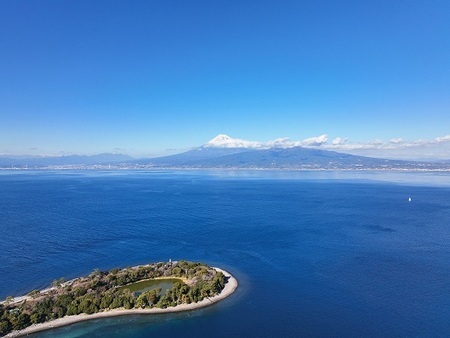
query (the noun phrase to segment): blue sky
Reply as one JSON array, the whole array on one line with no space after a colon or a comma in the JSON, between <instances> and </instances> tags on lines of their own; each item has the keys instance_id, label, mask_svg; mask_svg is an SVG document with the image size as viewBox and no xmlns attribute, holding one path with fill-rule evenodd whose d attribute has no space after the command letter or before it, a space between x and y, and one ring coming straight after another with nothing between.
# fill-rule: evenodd
<instances>
[{"instance_id":1,"label":"blue sky","mask_svg":"<svg viewBox=\"0 0 450 338\"><path fill-rule=\"evenodd\" d=\"M359 145L359 152L382 156L383 151L410 157L450 157L450 114L450 1L221 1L31 1L0 1L0 154L93 154L103 152L121 152L136 156L154 156L185 150L203 144L218 134L226 134L237 138L264 142L283 137L296 141L327 135L327 141L317 146L331 147L338 136L343 150L352 151ZM384 145L375 150L363 145Z\"/></svg>"}]
</instances>

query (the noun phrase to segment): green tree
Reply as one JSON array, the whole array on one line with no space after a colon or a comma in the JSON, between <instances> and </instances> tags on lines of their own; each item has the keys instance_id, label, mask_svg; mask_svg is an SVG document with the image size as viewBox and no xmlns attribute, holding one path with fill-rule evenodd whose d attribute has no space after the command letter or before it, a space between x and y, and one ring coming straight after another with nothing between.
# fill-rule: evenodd
<instances>
[{"instance_id":1,"label":"green tree","mask_svg":"<svg viewBox=\"0 0 450 338\"><path fill-rule=\"evenodd\" d=\"M86 294L87 291L86 288L82 287L76 287L78 288L74 288L72 292L74 297L80 297Z\"/></svg>"},{"instance_id":2,"label":"green tree","mask_svg":"<svg viewBox=\"0 0 450 338\"><path fill-rule=\"evenodd\" d=\"M106 309L110 308L110 306L113 301L113 295L109 290L102 295L100 305L100 309Z\"/></svg>"},{"instance_id":3,"label":"green tree","mask_svg":"<svg viewBox=\"0 0 450 338\"><path fill-rule=\"evenodd\" d=\"M9 318L12 325L12 329L15 330L20 330L25 328L30 325L31 325L30 317L28 314L24 313L17 314L15 314Z\"/></svg>"},{"instance_id":4,"label":"green tree","mask_svg":"<svg viewBox=\"0 0 450 338\"><path fill-rule=\"evenodd\" d=\"M79 304L77 300L75 300L69 305L68 306L66 311L66 315L77 315L81 313L81 312L78 308L78 306Z\"/></svg>"},{"instance_id":5,"label":"green tree","mask_svg":"<svg viewBox=\"0 0 450 338\"><path fill-rule=\"evenodd\" d=\"M12 328L11 324L8 320L4 319L3 319L1 320L0 321L0 335L5 335L12 330Z\"/></svg>"},{"instance_id":6,"label":"green tree","mask_svg":"<svg viewBox=\"0 0 450 338\"><path fill-rule=\"evenodd\" d=\"M147 292L142 292L137 298L135 304L136 307L140 308L144 308L149 306L148 299L148 297Z\"/></svg>"},{"instance_id":7,"label":"green tree","mask_svg":"<svg viewBox=\"0 0 450 338\"><path fill-rule=\"evenodd\" d=\"M82 313L91 314L98 312L100 303L100 299L96 295L92 294L85 294L80 300L79 307L78 305L78 310L82 312Z\"/></svg>"},{"instance_id":8,"label":"green tree","mask_svg":"<svg viewBox=\"0 0 450 338\"><path fill-rule=\"evenodd\" d=\"M27 294L29 296L33 298L35 298L40 295L40 291L38 290L33 290Z\"/></svg>"},{"instance_id":9,"label":"green tree","mask_svg":"<svg viewBox=\"0 0 450 338\"><path fill-rule=\"evenodd\" d=\"M148 298L148 302L150 307L153 307L159 300L160 295L161 291L161 290L159 287L158 289L154 289L150 291L149 290Z\"/></svg>"},{"instance_id":10,"label":"green tree","mask_svg":"<svg viewBox=\"0 0 450 338\"><path fill-rule=\"evenodd\" d=\"M56 279L52 281L51 286L54 287L60 287L62 283L64 283L66 281L64 277L59 278L61 279Z\"/></svg>"},{"instance_id":11,"label":"green tree","mask_svg":"<svg viewBox=\"0 0 450 338\"><path fill-rule=\"evenodd\" d=\"M44 315L40 313L32 313L30 317L30 322L33 324L41 323L45 322L45 315Z\"/></svg>"}]
</instances>

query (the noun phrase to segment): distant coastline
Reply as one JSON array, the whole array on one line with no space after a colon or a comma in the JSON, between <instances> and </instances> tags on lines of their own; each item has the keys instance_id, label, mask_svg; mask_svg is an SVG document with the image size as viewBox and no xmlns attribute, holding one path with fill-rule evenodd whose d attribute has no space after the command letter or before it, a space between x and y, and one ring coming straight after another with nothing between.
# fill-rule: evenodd
<instances>
[{"instance_id":1,"label":"distant coastline","mask_svg":"<svg viewBox=\"0 0 450 338\"><path fill-rule=\"evenodd\" d=\"M91 314L82 313L77 315L70 315L42 323L34 324L23 329L10 332L4 337L19 337L38 332L69 325L79 322L103 318L128 315L145 315L169 313L187 311L193 310L212 305L224 299L232 294L237 289L238 281L228 272L222 269L216 267L212 267L215 271L224 275L226 279L226 283L220 293L211 297L206 297L200 301L187 304L183 303L175 306L169 306L165 308L159 308L155 307L151 308L139 308L127 309L121 308L113 309Z\"/></svg>"},{"instance_id":2,"label":"distant coastline","mask_svg":"<svg viewBox=\"0 0 450 338\"><path fill-rule=\"evenodd\" d=\"M369 170L392 171L450 171L450 162L448 158L422 159L400 159L364 156L315 147L306 146L299 143L277 144L266 144L251 142L239 139L234 139L226 135L221 134L203 145L181 153L166 156L149 158L133 158L127 155L114 153L91 155L34 156L27 155L19 156L0 155L0 169L11 170L43 169L52 170L192 170L292 170L300 171L311 170L350 170L365 171Z\"/></svg>"},{"instance_id":3,"label":"distant coastline","mask_svg":"<svg viewBox=\"0 0 450 338\"><path fill-rule=\"evenodd\" d=\"M312 166L292 167L234 167L228 166L207 167L195 166L190 167L170 166L166 166L126 165L82 165L60 166L36 167L0 167L0 172L12 172L39 171L43 172L50 171L106 171L122 171L143 171L164 171L168 170L173 171L218 171L265 171L284 172L288 171L297 172L400 172L423 173L446 173L450 172L450 164L446 163L431 163L427 166L384 167L316 167Z\"/></svg>"}]
</instances>

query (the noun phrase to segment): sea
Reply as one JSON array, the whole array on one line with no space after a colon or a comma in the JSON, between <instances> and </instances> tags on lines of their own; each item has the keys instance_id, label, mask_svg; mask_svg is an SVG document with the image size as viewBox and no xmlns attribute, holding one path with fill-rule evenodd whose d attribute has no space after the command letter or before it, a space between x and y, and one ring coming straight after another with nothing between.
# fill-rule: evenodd
<instances>
[{"instance_id":1,"label":"sea","mask_svg":"<svg viewBox=\"0 0 450 338\"><path fill-rule=\"evenodd\" d=\"M188 312L158 315L141 315L92 320L36 334L30 337L354 337L448 337L450 333L450 173L372 172L208 171L68 171L5 170L0 172L0 298L23 295L32 290L48 287L53 280L63 277L67 280L88 274L95 269L106 270L162 261L186 260L202 262L225 269L234 275L239 283L238 290L228 298L209 307Z\"/></svg>"}]
</instances>

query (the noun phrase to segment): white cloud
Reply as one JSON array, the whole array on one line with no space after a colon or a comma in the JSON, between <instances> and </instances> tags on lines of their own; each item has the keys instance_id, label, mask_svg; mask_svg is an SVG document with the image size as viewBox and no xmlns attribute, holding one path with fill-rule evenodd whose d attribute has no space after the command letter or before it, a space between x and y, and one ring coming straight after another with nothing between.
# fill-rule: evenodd
<instances>
[{"instance_id":1,"label":"white cloud","mask_svg":"<svg viewBox=\"0 0 450 338\"><path fill-rule=\"evenodd\" d=\"M249 141L241 139L236 138L232 138L227 135L223 134L220 134L208 142L203 146L207 147L211 147L230 148L260 148L261 143L252 141Z\"/></svg>"},{"instance_id":2,"label":"white cloud","mask_svg":"<svg viewBox=\"0 0 450 338\"><path fill-rule=\"evenodd\" d=\"M312 137L305 139L301 142L302 145L307 146L320 146L326 143L328 139L328 136L325 134L315 137Z\"/></svg>"},{"instance_id":3,"label":"white cloud","mask_svg":"<svg viewBox=\"0 0 450 338\"><path fill-rule=\"evenodd\" d=\"M438 143L450 142L450 135L447 135L443 137L439 137L435 138L435 141Z\"/></svg>"},{"instance_id":4,"label":"white cloud","mask_svg":"<svg viewBox=\"0 0 450 338\"><path fill-rule=\"evenodd\" d=\"M282 148L286 148L294 146L294 142L293 142L288 138L279 138L272 141L269 141L265 143L261 143L261 147L266 147L270 148L273 147Z\"/></svg>"},{"instance_id":5,"label":"white cloud","mask_svg":"<svg viewBox=\"0 0 450 338\"><path fill-rule=\"evenodd\" d=\"M328 140L328 136L325 134L319 136L307 138L301 141L293 141L288 138L279 138L275 140L262 143L259 143L259 147L264 149L273 147L280 148L290 148L299 146L308 147L319 147L325 144Z\"/></svg>"},{"instance_id":6,"label":"white cloud","mask_svg":"<svg viewBox=\"0 0 450 338\"><path fill-rule=\"evenodd\" d=\"M403 139L401 138L394 138L390 140L389 143L396 144L398 144L403 143Z\"/></svg>"},{"instance_id":7,"label":"white cloud","mask_svg":"<svg viewBox=\"0 0 450 338\"><path fill-rule=\"evenodd\" d=\"M450 156L450 135L442 137L438 137L434 139L430 140L419 139L414 141L406 141L401 138L393 138L388 141L378 140L363 143L361 142L348 142L344 143L334 142L321 147L325 149L345 152L353 154L378 157L391 158L414 159L448 159Z\"/></svg>"},{"instance_id":8,"label":"white cloud","mask_svg":"<svg viewBox=\"0 0 450 338\"><path fill-rule=\"evenodd\" d=\"M375 140L371 142L369 142L370 145L377 146L383 146L384 144L384 142L382 140L378 139Z\"/></svg>"},{"instance_id":9,"label":"white cloud","mask_svg":"<svg viewBox=\"0 0 450 338\"><path fill-rule=\"evenodd\" d=\"M345 139L338 137L336 138L332 141L332 145L338 146L336 145L342 145L346 143L348 139L345 138Z\"/></svg>"},{"instance_id":10,"label":"white cloud","mask_svg":"<svg viewBox=\"0 0 450 338\"><path fill-rule=\"evenodd\" d=\"M413 141L406 141L402 138L398 137L385 141L378 139L366 142L353 142L349 139L345 138L337 137L329 143L327 133L319 136L306 138L300 141L294 141L285 137L266 142L249 141L241 139L234 139L225 135L220 135L206 144L206 146L210 146L236 148L267 149L272 148L290 148L298 146L309 148L319 148L353 154L378 157L413 159L450 158L450 135L440 137L430 140L421 139Z\"/></svg>"}]
</instances>

